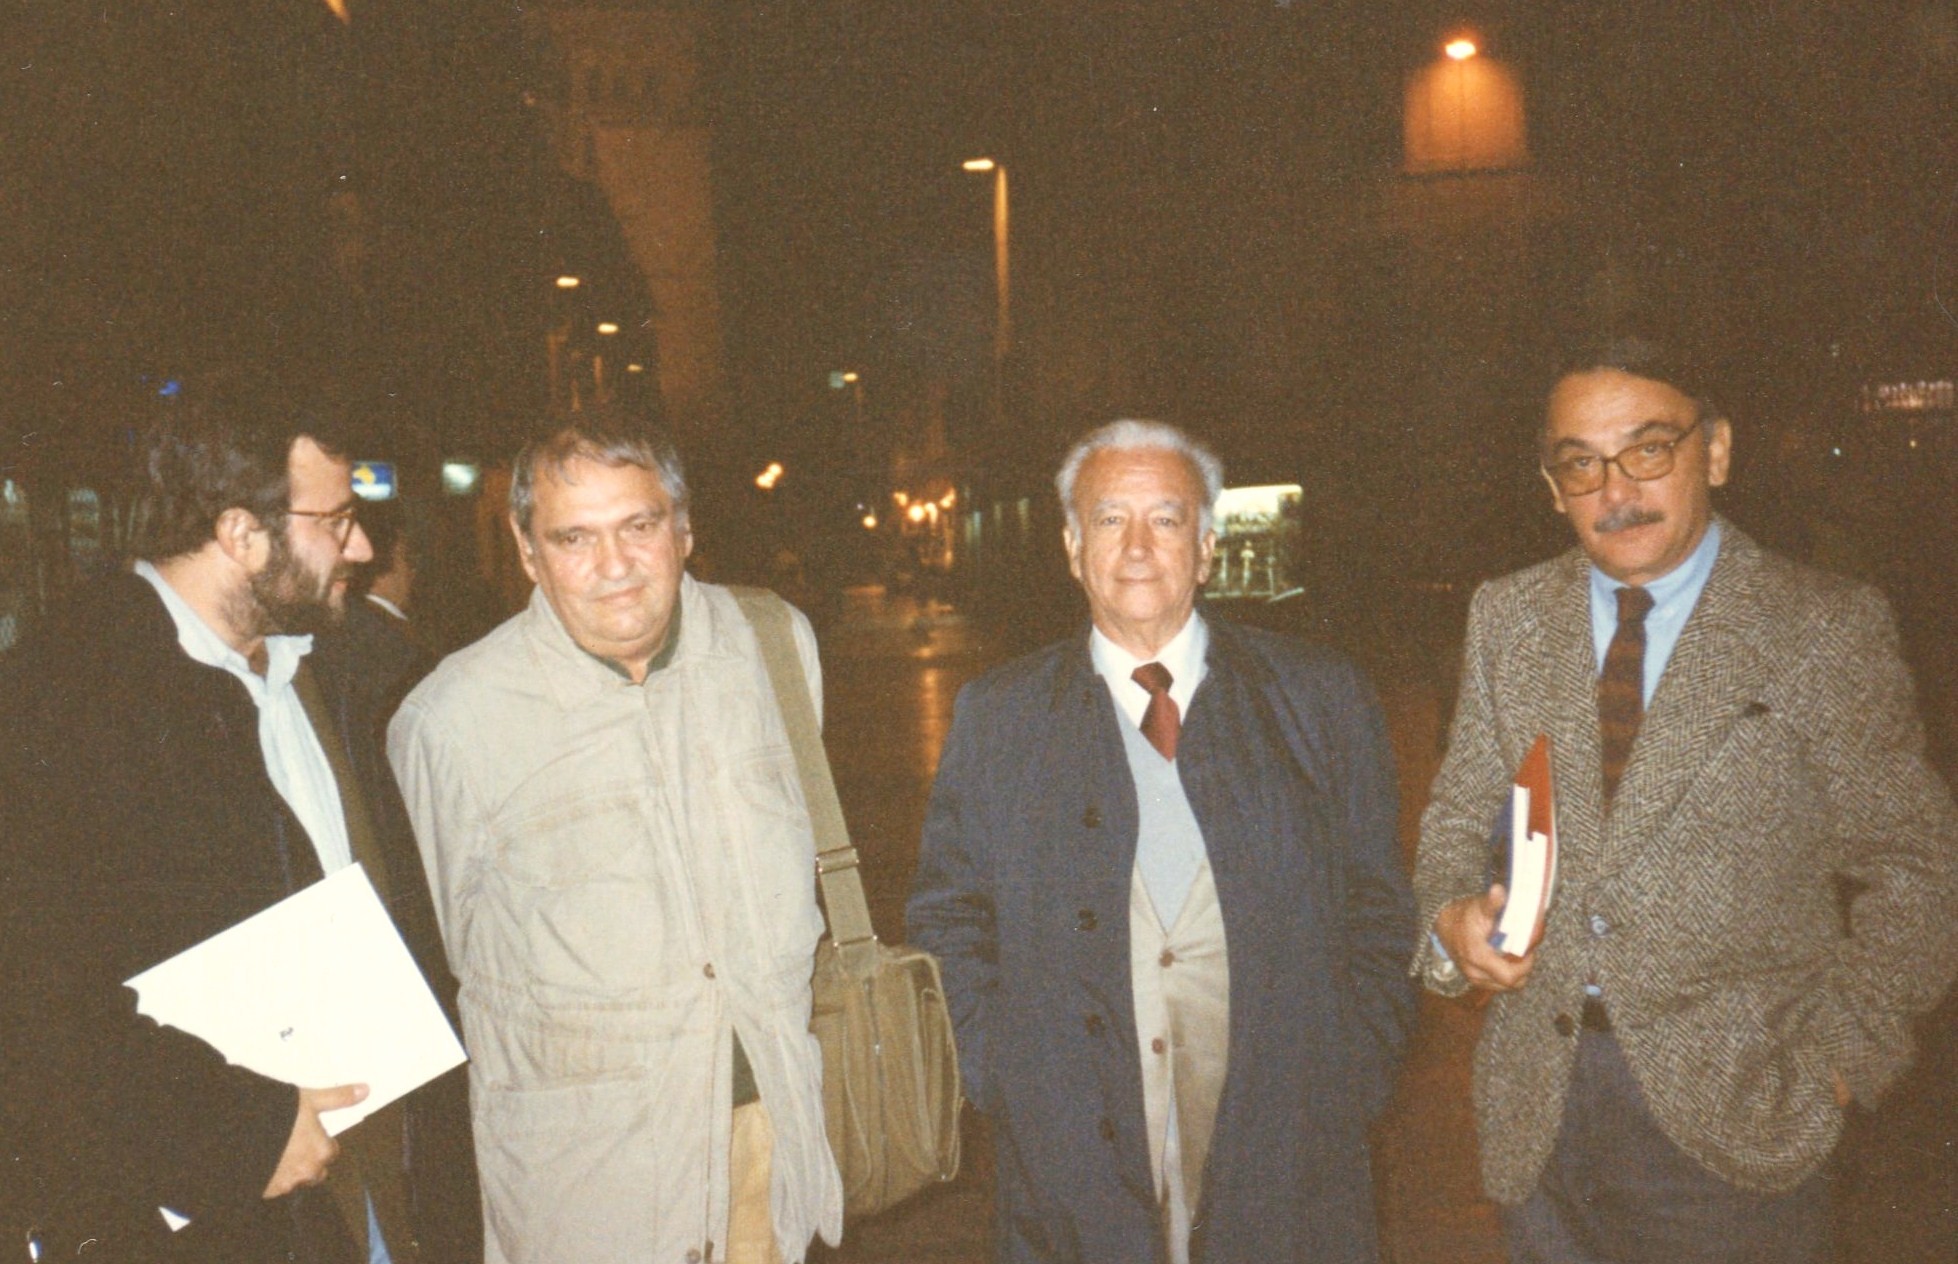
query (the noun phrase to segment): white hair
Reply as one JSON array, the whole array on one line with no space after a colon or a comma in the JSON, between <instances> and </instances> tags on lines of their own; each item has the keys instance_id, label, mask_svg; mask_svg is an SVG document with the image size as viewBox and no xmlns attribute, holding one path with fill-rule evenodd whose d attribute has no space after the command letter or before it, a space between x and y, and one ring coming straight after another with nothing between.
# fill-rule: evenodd
<instances>
[{"instance_id":1,"label":"white hair","mask_svg":"<svg viewBox=\"0 0 1958 1264\"><path fill-rule=\"evenodd\" d=\"M1074 501L1075 485L1082 465L1096 452L1104 450L1166 449L1188 462L1204 487L1205 496L1199 508L1199 535L1212 530L1214 506L1223 488L1223 465L1211 450L1172 424L1154 421L1124 419L1105 424L1081 438L1067 455L1056 476L1055 485L1070 529L1079 535L1080 525Z\"/></svg>"}]
</instances>

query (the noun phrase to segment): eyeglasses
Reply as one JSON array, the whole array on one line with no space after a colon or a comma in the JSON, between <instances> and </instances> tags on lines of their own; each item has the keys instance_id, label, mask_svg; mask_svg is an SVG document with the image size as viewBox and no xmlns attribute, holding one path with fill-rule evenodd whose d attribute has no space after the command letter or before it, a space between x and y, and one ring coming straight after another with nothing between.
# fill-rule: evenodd
<instances>
[{"instance_id":1,"label":"eyeglasses","mask_svg":"<svg viewBox=\"0 0 1958 1264\"><path fill-rule=\"evenodd\" d=\"M289 516L316 518L332 532L338 546L345 547L357 522L357 508L351 505L332 511L309 511L290 509L286 511Z\"/></svg>"},{"instance_id":2,"label":"eyeglasses","mask_svg":"<svg viewBox=\"0 0 1958 1264\"><path fill-rule=\"evenodd\" d=\"M1561 493L1572 497L1589 495L1603 488L1608 478L1608 467L1615 465L1626 478L1635 481L1650 481L1664 477L1673 470L1676 458L1676 448L1704 423L1705 418L1699 418L1684 430L1671 437L1646 439L1610 455L1580 453L1542 466Z\"/></svg>"}]
</instances>

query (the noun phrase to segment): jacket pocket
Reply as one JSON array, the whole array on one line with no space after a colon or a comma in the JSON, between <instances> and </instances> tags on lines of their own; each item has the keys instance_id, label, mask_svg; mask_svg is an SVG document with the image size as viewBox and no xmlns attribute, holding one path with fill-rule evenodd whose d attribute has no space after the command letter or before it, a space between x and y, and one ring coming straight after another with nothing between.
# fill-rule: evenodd
<instances>
[{"instance_id":1,"label":"jacket pocket","mask_svg":"<svg viewBox=\"0 0 1958 1264\"><path fill-rule=\"evenodd\" d=\"M685 876L678 872L659 786L614 784L580 788L499 823L493 880L486 884L476 922L478 933L497 936L476 955L494 961L499 983L596 996L643 992L686 970L698 954L690 951Z\"/></svg>"},{"instance_id":2,"label":"jacket pocket","mask_svg":"<svg viewBox=\"0 0 1958 1264\"><path fill-rule=\"evenodd\" d=\"M791 754L786 747L761 748L737 760L731 768L736 800L731 809L734 836L743 844L744 886L754 902L758 924L767 930L769 950L777 960L794 959L806 973L809 956L824 927L814 898L816 842L809 807Z\"/></svg>"},{"instance_id":3,"label":"jacket pocket","mask_svg":"<svg viewBox=\"0 0 1958 1264\"><path fill-rule=\"evenodd\" d=\"M501 1258L513 1261L677 1259L690 1243L703 1243L708 1171L705 1142L710 1130L704 1112L673 1105L686 1097L651 1079L636 1078L559 1087L498 1090L478 1095L477 1139L488 1231Z\"/></svg>"}]
</instances>

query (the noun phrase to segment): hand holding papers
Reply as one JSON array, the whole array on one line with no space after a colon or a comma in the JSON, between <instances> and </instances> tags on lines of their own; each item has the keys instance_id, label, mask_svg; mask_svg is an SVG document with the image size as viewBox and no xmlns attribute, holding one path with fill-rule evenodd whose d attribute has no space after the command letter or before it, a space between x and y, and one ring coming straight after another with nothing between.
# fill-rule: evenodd
<instances>
[{"instance_id":1,"label":"hand holding papers","mask_svg":"<svg viewBox=\"0 0 1958 1264\"><path fill-rule=\"evenodd\" d=\"M1512 784L1510 802L1497 818L1493 843L1507 897L1488 939L1491 946L1511 958L1523 958L1541 938L1556 882L1557 847L1548 735L1540 735L1523 761Z\"/></svg>"},{"instance_id":2,"label":"hand holding papers","mask_svg":"<svg viewBox=\"0 0 1958 1264\"><path fill-rule=\"evenodd\" d=\"M356 863L127 981L138 994L138 1013L202 1038L232 1062L277 1080L313 1089L364 1082L372 1091L358 1104L322 1113L321 1124L335 1137L373 1112L466 1060L462 1049L361 867Z\"/></svg>"}]
</instances>

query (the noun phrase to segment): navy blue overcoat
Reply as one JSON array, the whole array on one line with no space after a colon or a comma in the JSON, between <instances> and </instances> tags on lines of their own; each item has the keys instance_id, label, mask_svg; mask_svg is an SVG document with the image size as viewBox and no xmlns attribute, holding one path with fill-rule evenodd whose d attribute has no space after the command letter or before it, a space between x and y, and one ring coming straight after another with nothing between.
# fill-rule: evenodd
<instances>
[{"instance_id":1,"label":"navy blue overcoat","mask_svg":"<svg viewBox=\"0 0 1958 1264\"><path fill-rule=\"evenodd\" d=\"M1231 976L1229 1062L1191 1255L1210 1264L1364 1263L1377 1259L1367 1128L1386 1101L1414 1010L1407 965L1416 943L1416 918L1397 840L1395 778L1380 707L1364 675L1336 653L1211 619L1207 674L1189 705L1178 748L1178 768L1207 847L1225 921ZM997 1165L999 1260L1135 1264L1164 1258L1149 1165L1130 968L1128 912L1138 813L1113 698L1092 667L1085 633L999 668L962 691L934 787L908 920L909 940L941 957L968 1095L993 1123Z\"/></svg>"}]
</instances>

